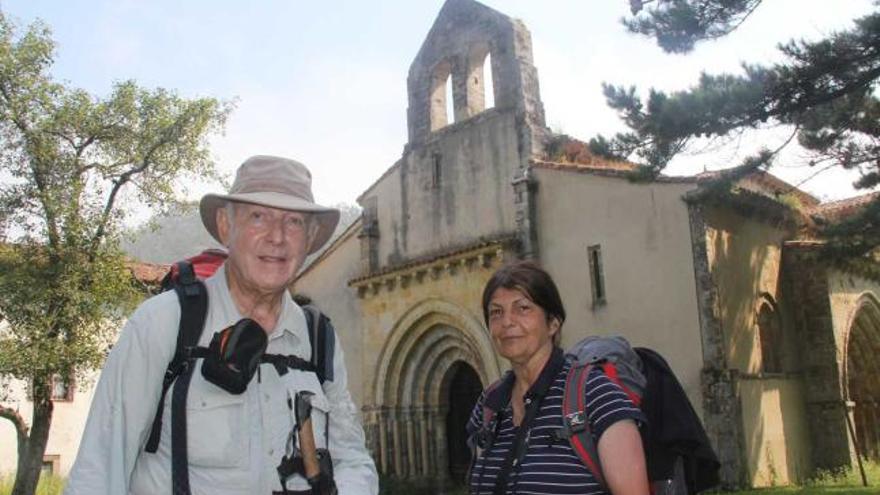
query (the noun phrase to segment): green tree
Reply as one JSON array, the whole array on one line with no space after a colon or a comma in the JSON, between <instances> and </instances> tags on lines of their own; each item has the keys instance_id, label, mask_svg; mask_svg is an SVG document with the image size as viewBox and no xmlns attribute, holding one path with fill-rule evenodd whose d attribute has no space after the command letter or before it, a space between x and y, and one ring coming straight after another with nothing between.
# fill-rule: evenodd
<instances>
[{"instance_id":1,"label":"green tree","mask_svg":"<svg viewBox=\"0 0 880 495\"><path fill-rule=\"evenodd\" d=\"M81 377L101 364L126 301L130 301L135 290L117 244L122 222L133 208L161 209L174 201L182 183L198 178L218 178L209 154L207 137L223 128L231 105L211 98L187 99L163 89L147 90L130 81L116 83L110 95L103 99L54 81L49 74L55 51L48 27L38 22L21 30L0 13L0 178L0 217L5 217L11 238L0 249L0 319L6 326L0 330L0 378L23 380L29 384L34 408L29 424L10 408L0 408L0 415L14 422L18 436L18 465L13 495L31 495L36 488L52 418L51 386L53 378Z\"/></svg>"},{"instance_id":2,"label":"green tree","mask_svg":"<svg viewBox=\"0 0 880 495\"><path fill-rule=\"evenodd\" d=\"M781 124L792 129L792 137L777 149L764 149L724 173L718 186L725 186L757 169L770 167L781 150L796 140L810 155L809 164L820 171L834 166L861 171L854 187L868 189L880 185L880 105L876 93L880 72L880 12L856 20L850 29L834 33L818 41L791 41L779 46L785 61L770 66L743 64L743 74L702 75L696 85L687 90L668 93L652 90L644 100L638 96L636 88L604 84L603 88L608 104L617 110L630 130L610 138L598 136L589 143L593 152L604 156L633 159L641 166L635 177L646 179L656 177L670 161L700 138L728 138L746 130ZM688 53L700 42L720 37L734 30L761 4L761 0L629 0L633 16L622 21L630 31L654 38L662 49L671 53ZM880 196L857 216L842 224L824 226L823 233L829 241L827 254L836 260L864 261L880 243L880 200Z\"/></svg>"}]
</instances>

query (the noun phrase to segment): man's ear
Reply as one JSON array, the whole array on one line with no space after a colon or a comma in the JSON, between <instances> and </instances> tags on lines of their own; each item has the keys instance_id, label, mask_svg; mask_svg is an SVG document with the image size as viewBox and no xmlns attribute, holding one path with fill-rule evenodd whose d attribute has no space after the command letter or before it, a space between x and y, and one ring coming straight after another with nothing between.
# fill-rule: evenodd
<instances>
[{"instance_id":1,"label":"man's ear","mask_svg":"<svg viewBox=\"0 0 880 495\"><path fill-rule=\"evenodd\" d=\"M228 247L227 241L231 227L232 219L228 217L229 210L226 206L218 208L215 212L215 218L217 226L217 232L222 245Z\"/></svg>"},{"instance_id":2,"label":"man's ear","mask_svg":"<svg viewBox=\"0 0 880 495\"><path fill-rule=\"evenodd\" d=\"M310 252L313 244L316 240L316 237L320 227L317 215L313 214L310 214L310 218L307 219L307 224L308 226L307 231L306 252Z\"/></svg>"}]
</instances>

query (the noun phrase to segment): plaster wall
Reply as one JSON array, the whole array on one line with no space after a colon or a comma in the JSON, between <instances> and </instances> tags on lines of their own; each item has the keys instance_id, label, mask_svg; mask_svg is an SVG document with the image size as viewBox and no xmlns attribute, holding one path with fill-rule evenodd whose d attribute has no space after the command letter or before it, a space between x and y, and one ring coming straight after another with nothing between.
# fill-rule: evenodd
<instances>
[{"instance_id":1,"label":"plaster wall","mask_svg":"<svg viewBox=\"0 0 880 495\"><path fill-rule=\"evenodd\" d=\"M792 484L802 480L810 474L811 462L809 453L808 428L805 415L803 387L800 379L778 377L769 379L753 379L741 380L739 385L741 396L749 484L754 487L761 487Z\"/></svg>"},{"instance_id":2,"label":"plaster wall","mask_svg":"<svg viewBox=\"0 0 880 495\"><path fill-rule=\"evenodd\" d=\"M703 363L687 205L680 198L694 185L679 183L632 184L625 179L572 172L536 168L539 251L542 264L554 278L560 290L568 316L563 329L563 346L568 347L589 334L623 334L634 345L654 348L666 358L682 383L696 411L702 415L700 373ZM593 307L587 248L596 244L600 246L608 304Z\"/></svg>"},{"instance_id":3,"label":"plaster wall","mask_svg":"<svg viewBox=\"0 0 880 495\"><path fill-rule=\"evenodd\" d=\"M347 231L330 252L299 276L294 285L294 292L306 295L312 299L315 305L330 318L336 332L337 342L343 350L348 374L348 386L355 404L360 407L363 403L363 391L365 386L364 359L364 327L355 291L348 286L348 281L358 275L360 264L360 244L357 235L360 229L355 225Z\"/></svg>"},{"instance_id":4,"label":"plaster wall","mask_svg":"<svg viewBox=\"0 0 880 495\"><path fill-rule=\"evenodd\" d=\"M762 294L769 294L780 307L783 336L783 361L785 370L793 368L794 347L790 319L786 313L785 300L780 282L781 246L788 235L782 228L747 218L734 212L730 208L708 207L705 214L707 229L707 252L713 281L717 289L721 327L724 336L727 366L745 373L759 373L761 369L760 339L757 330L756 317Z\"/></svg>"},{"instance_id":5,"label":"plaster wall","mask_svg":"<svg viewBox=\"0 0 880 495\"><path fill-rule=\"evenodd\" d=\"M52 423L45 453L46 456L58 456L54 474L65 477L71 469L77 453L92 399L97 373L87 381L76 385L72 401L55 401ZM17 443L16 434L11 422L4 419L0 421L0 475L14 472L17 467ZM15 381L9 384L10 397L2 405L18 410L19 414L30 424L32 415L32 404L27 398L27 390L24 382Z\"/></svg>"}]
</instances>

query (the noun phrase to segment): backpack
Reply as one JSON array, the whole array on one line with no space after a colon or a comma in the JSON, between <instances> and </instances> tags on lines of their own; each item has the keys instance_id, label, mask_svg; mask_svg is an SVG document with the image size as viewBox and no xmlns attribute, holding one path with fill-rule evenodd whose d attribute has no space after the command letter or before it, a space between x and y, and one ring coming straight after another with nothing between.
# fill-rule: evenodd
<instances>
[{"instance_id":1,"label":"backpack","mask_svg":"<svg viewBox=\"0 0 880 495\"><path fill-rule=\"evenodd\" d=\"M200 357L205 357L207 349L198 346L207 314L208 302L207 290L202 280L214 274L227 258L225 250L209 249L197 255L174 264L161 282L162 291L175 290L180 304L181 313L174 355L167 368L163 380L160 398L145 448L146 452L153 453L157 451L161 435L162 417L166 395L173 382L178 382L172 393L171 431L172 441L172 480L174 493L189 494L185 406L187 394L195 360ZM333 358L335 350L335 331L328 317L310 303L302 306L305 316L312 356L307 361L297 356L264 355L262 362L273 364L282 376L289 368L314 372L323 388L325 381L333 381Z\"/></svg>"},{"instance_id":2,"label":"backpack","mask_svg":"<svg viewBox=\"0 0 880 495\"><path fill-rule=\"evenodd\" d=\"M567 440L575 453L603 488L607 490L599 459L596 442L591 433L582 390L591 371L598 365L608 378L619 385L636 406L641 409L648 423L640 428L652 494L691 495L718 485L720 464L698 417L679 382L666 361L655 351L645 348L632 348L624 337L592 337L585 339L573 346L566 354L571 366L566 377L562 406L562 423L553 435L556 440ZM483 424L474 435L480 436L471 445L491 445L498 422L497 414L509 401L509 390L504 390L503 378L486 388L482 414Z\"/></svg>"}]
</instances>

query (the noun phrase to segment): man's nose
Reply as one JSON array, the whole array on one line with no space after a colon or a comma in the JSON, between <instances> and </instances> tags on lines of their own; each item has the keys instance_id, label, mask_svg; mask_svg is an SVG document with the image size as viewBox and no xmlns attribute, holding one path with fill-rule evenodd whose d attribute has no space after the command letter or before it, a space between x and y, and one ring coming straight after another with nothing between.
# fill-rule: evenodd
<instances>
[{"instance_id":1,"label":"man's nose","mask_svg":"<svg viewBox=\"0 0 880 495\"><path fill-rule=\"evenodd\" d=\"M282 243L284 239L284 224L283 219L279 219L275 218L270 222L268 231L266 237L269 241L273 243L278 244Z\"/></svg>"}]
</instances>

